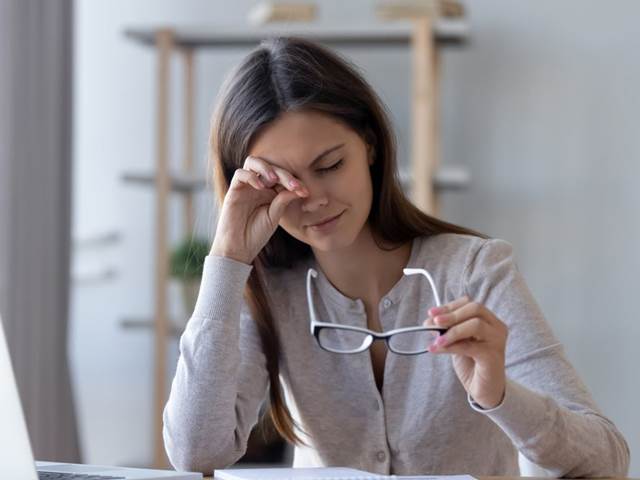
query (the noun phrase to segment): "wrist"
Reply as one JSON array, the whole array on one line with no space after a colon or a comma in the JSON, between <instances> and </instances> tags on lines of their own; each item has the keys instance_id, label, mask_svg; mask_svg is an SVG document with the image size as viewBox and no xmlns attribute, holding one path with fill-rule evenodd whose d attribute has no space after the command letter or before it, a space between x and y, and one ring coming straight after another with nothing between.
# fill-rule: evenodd
<instances>
[{"instance_id":1,"label":"wrist","mask_svg":"<svg viewBox=\"0 0 640 480\"><path fill-rule=\"evenodd\" d=\"M504 400L506 392L506 383L503 385L501 390L498 390L499 394L483 397L475 398L471 396L472 401L479 407L484 410L491 410L496 408L502 404Z\"/></svg>"},{"instance_id":2,"label":"wrist","mask_svg":"<svg viewBox=\"0 0 640 480\"><path fill-rule=\"evenodd\" d=\"M232 248L224 245L217 244L214 242L210 251L210 255L228 258L237 261L250 265L252 262L254 257L251 256L237 249Z\"/></svg>"}]
</instances>

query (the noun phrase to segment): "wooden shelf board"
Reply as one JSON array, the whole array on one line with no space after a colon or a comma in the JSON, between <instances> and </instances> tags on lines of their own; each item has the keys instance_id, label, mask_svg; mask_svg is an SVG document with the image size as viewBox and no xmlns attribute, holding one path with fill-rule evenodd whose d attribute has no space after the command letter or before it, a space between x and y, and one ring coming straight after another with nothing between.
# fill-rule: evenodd
<instances>
[{"instance_id":1,"label":"wooden shelf board","mask_svg":"<svg viewBox=\"0 0 640 480\"><path fill-rule=\"evenodd\" d=\"M363 46L370 47L376 45L408 45L412 38L412 22L398 21L390 24L386 23L370 27L320 27L313 25L302 27L277 27L273 26L259 27L242 26L238 27L200 26L182 26L134 27L125 29L124 34L127 38L148 46L156 46L156 32L163 29L171 29L174 33L174 42L177 47L204 48L252 47L265 39L277 36L297 36L327 44L347 46ZM435 22L434 35L439 44L466 44L469 39L469 25L465 20L452 20L443 18Z\"/></svg>"},{"instance_id":2,"label":"wooden shelf board","mask_svg":"<svg viewBox=\"0 0 640 480\"><path fill-rule=\"evenodd\" d=\"M433 177L433 188L439 191L459 191L464 190L469 187L471 181L469 172L463 167L457 166L443 166L436 171ZM399 173L401 185L405 188L410 188L413 181L413 177L412 172L402 168Z\"/></svg>"},{"instance_id":3,"label":"wooden shelf board","mask_svg":"<svg viewBox=\"0 0 640 480\"><path fill-rule=\"evenodd\" d=\"M132 330L151 330L154 328L154 324L153 320L149 319L135 318L127 318L120 321L120 325L123 329ZM183 332L185 326L180 326L177 321L173 321L169 326L169 332L172 336L177 337L181 336Z\"/></svg>"},{"instance_id":4,"label":"wooden shelf board","mask_svg":"<svg viewBox=\"0 0 640 480\"><path fill-rule=\"evenodd\" d=\"M433 179L434 188L439 191L448 190L448 191L455 190L464 190L468 188L471 182L471 177L469 171L463 167L451 165L452 166L443 166L436 170Z\"/></svg>"},{"instance_id":5,"label":"wooden shelf board","mask_svg":"<svg viewBox=\"0 0 640 480\"><path fill-rule=\"evenodd\" d=\"M190 174L172 173L170 176L170 187L172 191L180 193L190 193L204 189L207 187L207 183L206 178ZM123 181L140 185L154 187L156 179L156 174L152 172L126 172L121 177Z\"/></svg>"},{"instance_id":6,"label":"wooden shelf board","mask_svg":"<svg viewBox=\"0 0 640 480\"><path fill-rule=\"evenodd\" d=\"M470 183L470 176L467 170L458 166L447 166L437 170L433 178L434 189L443 190L462 190L468 187ZM207 187L206 178L189 175L171 174L171 187L174 192L186 193L201 190ZM122 175L124 181L150 187L155 186L155 174L142 172L138 173L129 172ZM411 172L400 171L401 183L405 186L409 186L412 180Z\"/></svg>"}]
</instances>

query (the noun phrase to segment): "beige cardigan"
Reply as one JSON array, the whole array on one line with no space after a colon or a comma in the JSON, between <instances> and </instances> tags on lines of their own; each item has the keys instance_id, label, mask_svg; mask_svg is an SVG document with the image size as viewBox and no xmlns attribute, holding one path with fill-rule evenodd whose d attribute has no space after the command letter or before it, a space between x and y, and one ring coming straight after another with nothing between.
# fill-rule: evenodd
<instances>
[{"instance_id":1,"label":"beige cardigan","mask_svg":"<svg viewBox=\"0 0 640 480\"><path fill-rule=\"evenodd\" d=\"M503 404L485 412L470 402L446 355L403 356L387 353L382 394L377 389L368 352L351 355L333 354L320 349L311 335L305 289L306 272L310 266L318 268L313 258L290 270L270 271L267 284L282 349L281 374L290 408L308 435L309 448L296 448L294 466L346 466L383 474L429 474L518 475L518 452L558 476L626 476L629 462L629 447L612 422L602 415L568 360L517 269L511 247L507 242L453 234L414 239L408 266L428 269L444 303L466 294L486 306L509 326L506 361L508 384ZM180 342L180 356L164 418L164 437L169 458L175 467L210 474L213 469L228 466L244 454L248 434L255 423L268 386L265 359L254 324L244 304L242 293L252 267L227 258L208 256L197 304ZM403 276L379 303L379 319L384 330L421 324L433 302L432 293L422 276ZM314 305L322 321L367 327L363 301L344 297L320 272Z\"/></svg>"}]
</instances>

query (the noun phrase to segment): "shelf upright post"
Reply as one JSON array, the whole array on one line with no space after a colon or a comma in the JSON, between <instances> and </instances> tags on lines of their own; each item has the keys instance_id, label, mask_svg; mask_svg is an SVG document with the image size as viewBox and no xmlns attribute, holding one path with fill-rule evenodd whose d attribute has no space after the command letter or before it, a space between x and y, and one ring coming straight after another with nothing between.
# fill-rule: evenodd
<instances>
[{"instance_id":1,"label":"shelf upright post","mask_svg":"<svg viewBox=\"0 0 640 480\"><path fill-rule=\"evenodd\" d=\"M194 157L193 153L194 137L194 50L190 47L184 47L181 51L184 63L184 135L183 172L191 176L194 174ZM194 215L194 190L190 190L184 194L184 230L187 236L191 237L195 220Z\"/></svg>"},{"instance_id":2,"label":"shelf upright post","mask_svg":"<svg viewBox=\"0 0 640 480\"><path fill-rule=\"evenodd\" d=\"M159 29L156 33L156 44L158 48L157 74L156 155L156 227L155 238L156 246L155 273L154 352L154 387L153 430L153 462L155 468L164 468L168 463L165 452L162 435L162 417L167 391L167 338L169 331L167 312L168 303L167 286L169 275L168 246L168 203L170 191L169 162L169 102L170 80L170 63L173 44L173 32L169 29Z\"/></svg>"},{"instance_id":3,"label":"shelf upright post","mask_svg":"<svg viewBox=\"0 0 640 480\"><path fill-rule=\"evenodd\" d=\"M413 179L412 194L414 202L420 209L429 214L437 215L435 194L433 186L433 176L438 166L437 125L437 104L436 97L438 90L435 85L438 81L436 50L434 42L432 17L426 15L422 15L413 20L413 29L411 38L413 58L412 67L412 88L413 92L412 113L412 163Z\"/></svg>"}]
</instances>

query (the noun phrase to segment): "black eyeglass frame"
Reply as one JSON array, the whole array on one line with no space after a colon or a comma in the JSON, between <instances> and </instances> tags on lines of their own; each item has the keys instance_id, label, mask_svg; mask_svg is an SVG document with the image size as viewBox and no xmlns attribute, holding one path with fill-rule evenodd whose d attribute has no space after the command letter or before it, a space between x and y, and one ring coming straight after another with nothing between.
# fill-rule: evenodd
<instances>
[{"instance_id":1,"label":"black eyeglass frame","mask_svg":"<svg viewBox=\"0 0 640 480\"><path fill-rule=\"evenodd\" d=\"M404 355L417 355L428 353L428 345L426 345L424 351L409 352L399 351L392 346L390 339L395 335L416 332L436 332L440 335L444 334L449 329L441 327L430 327L424 326L406 327L395 329L382 333L373 331L365 328L317 321L312 295L312 278L317 278L318 274L315 269L309 268L307 275L307 297L310 319L310 332L314 337L318 345L324 350L332 353L345 354L357 354L365 351L372 345L374 341L381 340L385 341L388 349L395 354ZM362 343L359 347L349 350L343 350L333 349L322 344L320 337L320 332L324 329L329 329L358 332L366 335ZM441 305L439 297L433 281L429 273L425 269L404 268L403 273L407 275L418 274L422 274L427 277L431 286L437 306Z\"/></svg>"}]
</instances>

